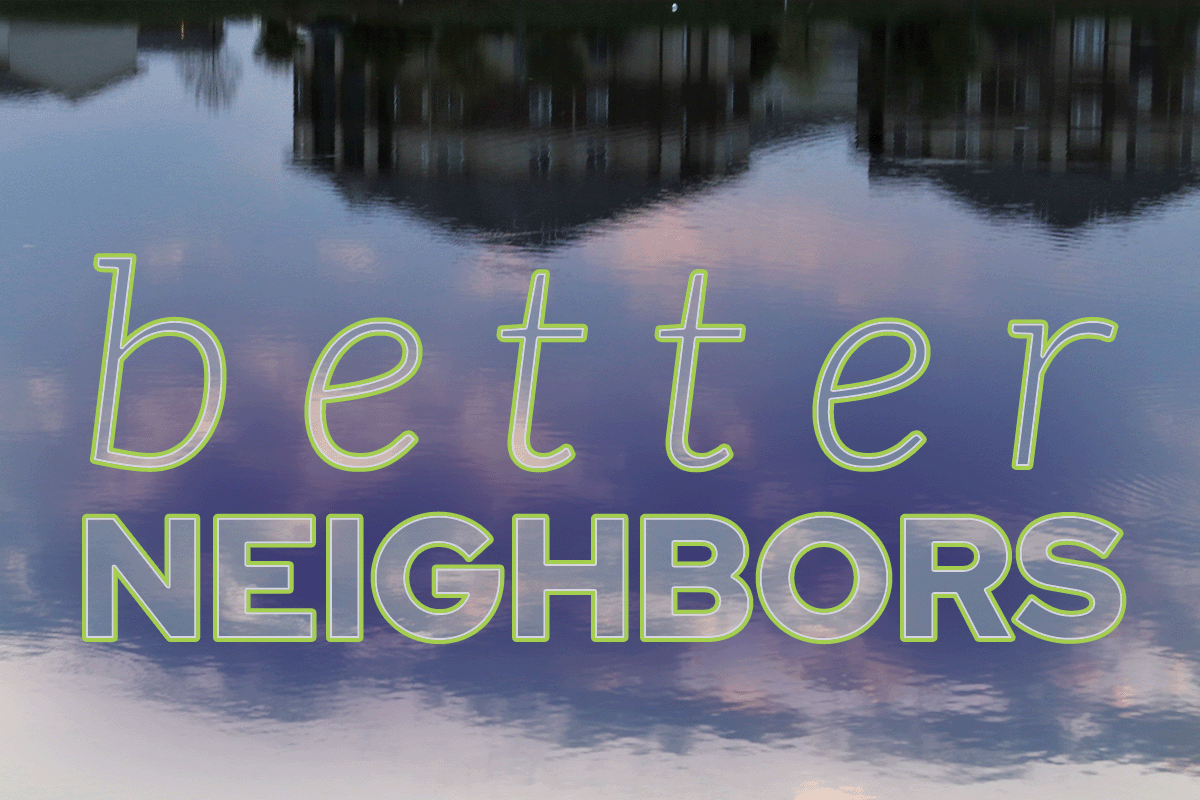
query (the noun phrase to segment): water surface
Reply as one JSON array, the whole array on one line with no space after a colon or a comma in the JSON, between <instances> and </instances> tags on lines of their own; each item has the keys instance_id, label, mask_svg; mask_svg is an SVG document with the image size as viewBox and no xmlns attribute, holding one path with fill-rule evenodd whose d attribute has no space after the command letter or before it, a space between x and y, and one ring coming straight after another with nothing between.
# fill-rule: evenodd
<instances>
[{"instance_id":1,"label":"water surface","mask_svg":"<svg viewBox=\"0 0 1200 800\"><path fill-rule=\"evenodd\" d=\"M50 4L0 3L0 256L6 281L0 317L0 647L5 797L135 797L187 794L297 798L380 792L425 797L947 797L1184 796L1197 789L1200 659L1198 266L1198 16L1191 10L1048 11L983 3L929 13L897 5L455 4L236 7L223 16L138 4L97 12ZM752 561L774 530L800 514L836 511L871 527L898 566L901 515L962 512L991 518L1014 540L1038 516L1070 511L1107 518L1126 534L1105 564L1123 580L1129 607L1115 632L1090 644L976 642L952 603L942 602L936 643L901 642L898 590L874 626L850 642L816 646L785 636L757 605L747 628L722 643L638 641L636 523L642 514L721 514L746 532ZM547 643L513 643L508 592L491 624L466 642L431 646L394 632L367 597L362 643L213 643L210 538L214 514L315 514L363 514L367 557L395 524L431 510L468 516L496 537L482 561L509 565L513 514L549 515L552 559L588 558L591 514L628 514L634 581L627 643L591 642L585 598L555 598ZM229 376L223 416L205 450L184 465L157 474L112 470L89 462L109 284L91 262L98 252L138 254L130 328L169 315L201 320L221 339ZM80 519L115 513L158 560L165 514L199 514L203 546L202 640L168 644L125 594L115 644L80 641ZM839 433L857 450L882 450L918 428L928 443L902 465L877 473L850 472L825 457L812 430L812 390L828 350L854 325L883 316L913 321L931 341L927 372L903 392L838 407ZM421 336L422 366L401 389L330 408L330 434L346 450L371 451L411 428L420 442L394 465L361 474L331 468L311 448L302 415L308 378L324 345L345 326L373 316L400 319ZM183 340L154 340L126 363L117 444L146 453L171 447L188 433L200 404L200 359ZM690 431L694 450L729 444L734 459L710 473L680 471L664 450L675 346L654 341L655 327L679 322L690 271L708 270L705 322L746 327L744 342L701 345ZM548 323L588 326L587 342L543 345L531 444L542 452L570 442L575 460L550 473L519 470L506 449L517 349L495 330L520 323L533 271L549 271ZM1052 329L1083 316L1118 322L1115 341L1071 344L1048 372L1034 469L1011 468L1024 344L1006 334L1009 319L1045 319ZM850 587L848 564L824 552L804 559L795 579L815 604L835 605ZM324 548L289 550L297 590L281 604L324 608ZM376 338L354 348L338 367L338 381L362 379L392 367L400 349ZM883 339L860 350L843 380L866 380L902 366L904 345ZM995 597L1010 617L1031 589L1014 569Z\"/></svg>"}]
</instances>

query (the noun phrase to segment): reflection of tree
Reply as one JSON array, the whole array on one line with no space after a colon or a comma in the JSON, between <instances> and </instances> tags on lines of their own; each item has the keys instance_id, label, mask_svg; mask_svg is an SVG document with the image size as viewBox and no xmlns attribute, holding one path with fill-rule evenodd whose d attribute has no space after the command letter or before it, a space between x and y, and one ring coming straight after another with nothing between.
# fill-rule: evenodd
<instances>
[{"instance_id":1,"label":"reflection of tree","mask_svg":"<svg viewBox=\"0 0 1200 800\"><path fill-rule=\"evenodd\" d=\"M543 30L527 33L527 51L526 55L527 75L533 82L551 85L564 85L579 84L584 80L585 69L581 53L577 47L578 32L571 30Z\"/></svg>"},{"instance_id":2,"label":"reflection of tree","mask_svg":"<svg viewBox=\"0 0 1200 800\"><path fill-rule=\"evenodd\" d=\"M483 57L481 46L483 31L477 28L459 25L439 29L434 35L434 53L437 63L439 77L449 85L457 88L471 98L487 97L493 90L498 80L494 75Z\"/></svg>"},{"instance_id":3,"label":"reflection of tree","mask_svg":"<svg viewBox=\"0 0 1200 800\"><path fill-rule=\"evenodd\" d=\"M777 30L773 27L768 30L756 30L751 33L750 68L750 78L756 80L764 78L775 63L779 48L779 39Z\"/></svg>"},{"instance_id":4,"label":"reflection of tree","mask_svg":"<svg viewBox=\"0 0 1200 800\"><path fill-rule=\"evenodd\" d=\"M433 32L423 27L406 27L388 24L351 22L343 24L345 44L348 53L353 53L365 60L371 60L380 65L400 65L414 47L426 45L433 39Z\"/></svg>"},{"instance_id":5,"label":"reflection of tree","mask_svg":"<svg viewBox=\"0 0 1200 800\"><path fill-rule=\"evenodd\" d=\"M254 49L255 60L263 65L268 71L285 74L291 71L296 48L300 42L288 23L272 18L266 18L261 23L259 36Z\"/></svg>"},{"instance_id":6,"label":"reflection of tree","mask_svg":"<svg viewBox=\"0 0 1200 800\"><path fill-rule=\"evenodd\" d=\"M798 89L808 91L816 86L827 68L830 55L830 42L828 36L808 19L794 20L785 17L779 27L776 51L772 54L785 77Z\"/></svg>"},{"instance_id":7,"label":"reflection of tree","mask_svg":"<svg viewBox=\"0 0 1200 800\"><path fill-rule=\"evenodd\" d=\"M968 76L977 67L976 29L970 18L947 16L938 19L906 21L895 24L890 32L891 55L888 64L894 89L919 98L918 106L923 113L943 113L954 108L959 100Z\"/></svg>"},{"instance_id":8,"label":"reflection of tree","mask_svg":"<svg viewBox=\"0 0 1200 800\"><path fill-rule=\"evenodd\" d=\"M204 51L181 51L176 56L177 70L186 88L194 91L197 105L203 105L211 111L216 112L231 105L242 77L242 64L238 57L223 47L218 50Z\"/></svg>"}]
</instances>

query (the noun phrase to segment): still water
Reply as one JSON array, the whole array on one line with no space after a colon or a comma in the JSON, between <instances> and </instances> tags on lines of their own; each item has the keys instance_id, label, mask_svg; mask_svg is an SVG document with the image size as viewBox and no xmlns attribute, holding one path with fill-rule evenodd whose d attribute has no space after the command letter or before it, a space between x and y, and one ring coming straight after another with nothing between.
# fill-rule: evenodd
<instances>
[{"instance_id":1,"label":"still water","mask_svg":"<svg viewBox=\"0 0 1200 800\"><path fill-rule=\"evenodd\" d=\"M216 18L168 3L103 7L0 2L0 521L0 796L23 797L780 798L1177 797L1200 787L1200 331L1199 16L1193 9L1093 11L982 3L937 11L879 4L453 4L345 5L228 3ZM977 642L953 602L941 601L937 642L901 642L900 587L864 634L839 644L809 644L782 633L758 603L741 633L713 643L640 641L638 520L644 514L720 514L739 525L749 543L748 583L767 537L794 517L816 511L850 515L876 534L898 570L902 514L979 514L1014 541L1033 519L1060 511L1099 515L1125 532L1105 564L1124 582L1128 609L1114 632L1090 644L1050 644L1017 629L1014 642ZM589 559L591 515L629 515L631 587L627 642L592 642L588 597L554 597L547 643L513 642L510 590L483 631L453 645L417 642L392 629L367 593L361 643L315 643L213 642L212 533L214 514L315 514L319 546L266 552L296 565L293 595L256 595L255 605L324 609L324 517L362 514L367 560L394 525L433 510L467 516L496 538L480 562L511 565L513 514L547 514L553 559ZM97 252L138 255L129 329L166 316L204 322L224 348L228 386L222 417L205 449L176 469L136 473L89 463L111 280L91 267ZM169 644L123 591L115 644L81 641L81 517L115 513L160 565L165 515L199 514L202 546L201 641ZM927 371L903 391L837 408L838 433L854 449L882 451L919 429L925 446L893 469L856 473L827 459L813 431L813 391L827 353L854 325L885 316L919 325L930 341ZM312 366L338 331L372 317L400 319L421 337L422 364L400 389L328 407L329 435L346 451L371 452L411 429L420 441L392 465L357 473L333 468L310 445L303 409ZM201 405L201 359L184 339L155 339L126 361L115 443L128 451L164 451L186 437ZM546 323L587 327L587 340L543 344L530 445L543 454L570 442L575 459L546 473L518 469L507 451L517 349L496 328L520 325L534 271L548 271ZM708 270L704 323L745 328L744 340L700 345L689 431L696 452L727 444L733 459L705 473L676 468L664 447L677 347L654 331L680 321L691 271ZM1117 322L1115 340L1072 343L1047 371L1034 468L1011 467L1025 344L1007 334L1009 319L1047 320L1051 330L1085 316ZM850 565L827 548L804 557L793 578L809 602L834 607L851 591ZM396 342L377 336L354 347L336 368L339 383L387 372L402 355ZM842 379L866 382L904 366L906 345L893 336L865 344ZM1014 567L994 597L1009 619L1032 589ZM415 567L416 592L428 595L433 553Z\"/></svg>"}]
</instances>

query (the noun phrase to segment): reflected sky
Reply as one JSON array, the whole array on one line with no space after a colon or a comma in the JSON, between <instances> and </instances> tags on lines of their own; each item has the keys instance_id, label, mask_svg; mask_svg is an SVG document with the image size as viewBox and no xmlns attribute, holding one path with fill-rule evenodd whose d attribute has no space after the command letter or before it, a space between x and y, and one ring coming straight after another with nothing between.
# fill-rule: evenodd
<instances>
[{"instance_id":1,"label":"reflected sky","mask_svg":"<svg viewBox=\"0 0 1200 800\"><path fill-rule=\"evenodd\" d=\"M976 16L632 7L605 17L601 3L572 25L550 6L474 26L438 3L354 17L28 19L0 3L0 768L12 796L150 797L163 778L207 795L323 796L347 786L436 797L1181 797L1196 789L1200 722L1200 395L1194 236L1200 210L1192 159L1196 128L1197 19L1176 13L1012 19L986 2ZM368 583L362 642L323 642L324 517L361 514L367 565L383 537L405 519L428 511L466 516L493 537L477 564L504 565L511 581L513 514L548 514L549 560L591 559L592 514L628 514L629 642L593 642L587 597L551 596L549 642L512 642L511 583L482 632L451 645L405 639L374 607ZM878 536L892 566L892 591L880 617L860 636L836 645L800 641L777 629L757 595L748 625L736 637L704 644L639 641L638 525L642 514L718 514L743 530L750 549L743 577L753 588L757 557L772 533L804 513L849 515ZM1124 621L1106 638L1080 645L1050 644L1015 629L1013 643L978 643L950 600L940 601L936 643L900 642L900 544L902 514L980 515L994 521L1013 543L1034 519L1057 511L1109 519L1125 533L1103 565L1119 576L1129 595ZM169 315L201 320L220 339L227 365L226 403L211 439L194 459L168 472L139 473L89 463L110 277L91 268L96 252L138 254L129 329ZM80 517L115 513L156 560L166 514L199 514L201 532L201 642L168 644L126 595L115 644L80 641ZM258 552L293 561L295 592L254 596L254 605L317 610L318 642L212 642L213 515L314 515L317 547ZM928 439L904 464L878 473L850 472L827 460L813 435L812 392L827 353L854 326L877 316L921 326L931 342L927 372L910 387L836 409L839 436L860 451L882 451L919 429ZM341 450L371 453L410 429L420 440L402 458L377 471L341 471L314 452L305 426L306 390L325 346L349 325L369 317L401 320L421 337L421 364L394 392L325 406L327 435ZM126 360L115 442L154 453L181 441L202 407L202 362L181 340L154 339ZM727 442L734 457L705 473L675 468L665 450L676 343L655 341L655 329L680 320L692 270L706 269L705 319L747 327L744 342L700 343L689 435L701 454ZM544 453L570 442L576 457L560 470L522 471L508 454L516 349L496 329L521 325L535 269L552 276L545 320L587 326L587 341L542 348L529 448ZM1072 343L1046 376L1035 469L1011 468L1024 344L1008 335L1007 320L1105 317L1120 324L1113 341ZM825 546L788 562L801 598L821 610L852 592L846 560ZM373 335L345 350L328 383L364 381L391 371L406 354L398 340ZM842 374L843 384L898 370L908 347L894 336L861 346ZM463 565L443 548L411 555L413 608L440 609L436 565ZM1013 568L994 598L1009 619L1032 589ZM468 584L466 570L441 570L441 595ZM886 582L876 563L856 577L876 597Z\"/></svg>"}]
</instances>

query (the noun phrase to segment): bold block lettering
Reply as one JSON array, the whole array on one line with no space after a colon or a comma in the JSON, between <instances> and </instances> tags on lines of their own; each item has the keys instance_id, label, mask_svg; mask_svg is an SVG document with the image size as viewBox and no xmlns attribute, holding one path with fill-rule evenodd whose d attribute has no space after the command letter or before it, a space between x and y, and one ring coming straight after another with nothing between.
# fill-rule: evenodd
<instances>
[{"instance_id":1,"label":"bold block lettering","mask_svg":"<svg viewBox=\"0 0 1200 800\"><path fill-rule=\"evenodd\" d=\"M329 515L326 521L326 603L325 634L328 641L354 642L363 640L363 519L361 515Z\"/></svg>"},{"instance_id":2,"label":"bold block lettering","mask_svg":"<svg viewBox=\"0 0 1200 800\"><path fill-rule=\"evenodd\" d=\"M654 337L661 342L677 342L677 347L666 441L667 455L675 466L686 471L701 472L716 469L733 458L733 450L727 443L705 453L698 453L692 450L689 443L689 430L695 382L699 343L727 341L742 342L745 336L745 325L707 325L703 323L707 274L705 270L695 270L690 275L684 307L679 324L658 326Z\"/></svg>"},{"instance_id":3,"label":"bold block lettering","mask_svg":"<svg viewBox=\"0 0 1200 800\"><path fill-rule=\"evenodd\" d=\"M167 641L195 642L199 637L199 594L200 556L198 516L190 515L170 515L164 521L164 565L161 571L116 515L95 514L83 516L82 624L84 641L101 642L115 641L118 636L117 586L122 583Z\"/></svg>"},{"instance_id":4,"label":"bold block lettering","mask_svg":"<svg viewBox=\"0 0 1200 800\"><path fill-rule=\"evenodd\" d=\"M743 532L730 520L714 515L642 515L641 523L641 640L646 641L710 642L731 638L748 623L753 606L752 594L740 574L747 562L748 543ZM701 610L679 609L679 593L705 592L714 598L713 607ZM678 548L695 546L707 548L711 557L703 562L680 561Z\"/></svg>"},{"instance_id":5,"label":"bold block lettering","mask_svg":"<svg viewBox=\"0 0 1200 800\"><path fill-rule=\"evenodd\" d=\"M820 447L833 462L847 469L858 471L879 471L896 466L917 452L927 440L921 431L911 431L901 442L886 450L872 453L856 451L845 445L839 437L834 418L835 406L839 403L866 399L895 392L915 382L924 372L929 362L930 344L923 331L913 323L902 319L880 318L863 323L850 330L835 344L826 358L818 378L813 398L813 424ZM904 367L886 376L852 384L840 384L839 379L843 369L856 350L868 341L881 336L893 336L903 339L909 345L909 359Z\"/></svg>"},{"instance_id":6,"label":"bold block lettering","mask_svg":"<svg viewBox=\"0 0 1200 800\"><path fill-rule=\"evenodd\" d=\"M311 515L227 515L214 517L213 571L214 641L315 641L315 612L312 608L256 609L250 605L255 594L287 594L293 591L293 564L289 561L258 561L250 559L252 548L301 548L315 546L315 518Z\"/></svg>"},{"instance_id":7,"label":"bold block lettering","mask_svg":"<svg viewBox=\"0 0 1200 800\"><path fill-rule=\"evenodd\" d=\"M221 415L226 385L226 373L222 348L214 334L204 325L194 320L176 317L157 319L128 334L128 321L132 300L136 257L132 254L97 254L94 261L95 271L112 273L105 341L92 444L91 462L102 466L139 471L162 471L178 466L198 454L213 433ZM154 339L166 336L180 337L194 345L201 355L204 372L201 409L189 434L175 447L156 453L140 453L116 448L114 441L124 362L141 346Z\"/></svg>"},{"instance_id":8,"label":"bold block lettering","mask_svg":"<svg viewBox=\"0 0 1200 800\"><path fill-rule=\"evenodd\" d=\"M508 443L509 454L514 464L525 470L539 472L553 470L564 466L574 458L574 449L567 443L547 454L533 450L530 439L540 358L540 349L544 342L582 342L587 340L587 325L552 325L544 322L548 296L548 270L535 270L531 277L524 318L522 325L502 326L497 329L497 338L501 341L515 341L519 343L517 366L513 392Z\"/></svg>"},{"instance_id":9,"label":"bold block lettering","mask_svg":"<svg viewBox=\"0 0 1200 800\"><path fill-rule=\"evenodd\" d=\"M1096 339L1107 342L1114 341L1118 326L1110 320L1099 318L1081 318L1068 323L1058 330L1047 344L1045 340L1048 326L1044 320L1010 320L1008 334L1014 338L1026 338L1026 344L1022 384L1012 462L1013 469L1032 469L1037 441L1044 376L1054 358L1071 342L1086 339Z\"/></svg>"},{"instance_id":10,"label":"bold block lettering","mask_svg":"<svg viewBox=\"0 0 1200 800\"><path fill-rule=\"evenodd\" d=\"M448 608L430 608L418 599L410 583L410 575L414 561L423 552L432 548L448 548L470 563L494 540L487 530L472 520L451 513L428 513L411 517L389 532L377 549L372 566L372 588L377 608L392 627L409 637L426 643L450 643L468 638L484 628L498 609L503 594L504 568L496 565L438 565L434 567L432 593L435 598L457 598L458 602Z\"/></svg>"},{"instance_id":11,"label":"bold block lettering","mask_svg":"<svg viewBox=\"0 0 1200 800\"><path fill-rule=\"evenodd\" d=\"M779 628L795 638L814 643L834 643L854 638L872 625L884 611L891 588L891 569L886 550L876 535L864 524L850 517L832 513L816 513L798 517L781 526L768 540L760 555L757 572L759 598L766 613ZM843 554L851 564L854 576L852 588L845 600L831 608L817 608L804 601L797 590L794 580L796 565L806 553L820 547L831 548Z\"/></svg>"},{"instance_id":12,"label":"bold block lettering","mask_svg":"<svg viewBox=\"0 0 1200 800\"><path fill-rule=\"evenodd\" d=\"M591 520L592 558L588 560L549 560L549 521L545 515L513 515L512 636L514 641L547 641L549 637L549 596L554 595L590 595L592 608L591 637L593 641L627 641L627 538L628 518L623 515L594 515Z\"/></svg>"},{"instance_id":13,"label":"bold block lettering","mask_svg":"<svg viewBox=\"0 0 1200 800\"><path fill-rule=\"evenodd\" d=\"M1056 555L1053 550L1059 546L1078 546L1106 560L1123 536L1121 529L1107 521L1090 515L1062 513L1039 518L1026 527L1017 543L1018 566L1024 578L1039 588L1084 597L1089 602L1085 608L1077 611L1066 611L1053 607L1030 594L1013 617L1013 624L1031 634L1049 641L1064 643L1079 643L1093 641L1112 633L1123 617L1126 606L1126 594L1122 583L1116 575L1104 567Z\"/></svg>"},{"instance_id":14,"label":"bold block lettering","mask_svg":"<svg viewBox=\"0 0 1200 800\"><path fill-rule=\"evenodd\" d=\"M901 578L902 582L901 637L903 641L937 641L938 598L953 597L977 641L1012 641L1014 636L991 592L1007 577L1012 558L1008 537L993 521L975 515L930 514L926 515L903 515L901 525ZM942 547L968 548L974 552L974 560L968 566L944 566L939 564L938 553Z\"/></svg>"},{"instance_id":15,"label":"bold block lettering","mask_svg":"<svg viewBox=\"0 0 1200 800\"><path fill-rule=\"evenodd\" d=\"M419 440L412 430L404 431L385 447L366 453L353 453L340 448L332 439L327 426L326 409L327 403L348 401L384 393L405 383L415 374L421 364L422 352L420 339L409 326L397 320L385 318L371 318L356 323L340 331L323 349L313 369L306 392L305 421L310 442L317 453L327 464L346 471L373 471L392 464L408 452ZM353 345L367 338L376 336L388 337L400 343L403 349L402 359L388 372L363 380L342 384L330 384L338 362Z\"/></svg>"}]
</instances>

